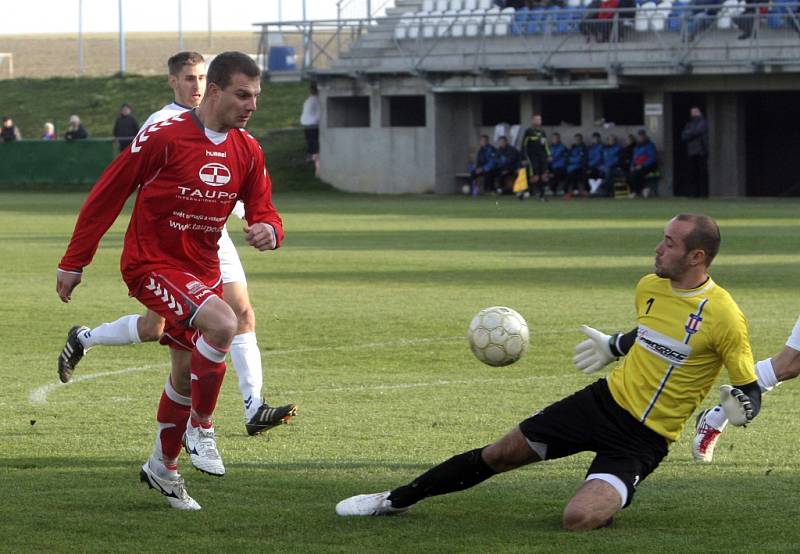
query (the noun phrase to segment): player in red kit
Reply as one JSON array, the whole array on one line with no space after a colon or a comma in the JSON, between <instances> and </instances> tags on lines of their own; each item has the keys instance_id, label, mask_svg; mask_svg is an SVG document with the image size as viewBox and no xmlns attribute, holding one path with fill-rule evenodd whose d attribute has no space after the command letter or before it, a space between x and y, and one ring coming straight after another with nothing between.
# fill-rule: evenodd
<instances>
[{"instance_id":1,"label":"player in red kit","mask_svg":"<svg viewBox=\"0 0 800 554\"><path fill-rule=\"evenodd\" d=\"M260 69L247 55L237 52L218 54L208 69L206 95L198 108L142 129L130 147L104 171L82 208L68 248L57 269L57 293L65 303L81 280L82 269L90 263L101 239L121 211L127 198L138 188L135 205L125 237L120 270L132 296L167 320L162 343L170 345L172 367L157 412L158 432L154 451L139 473L143 481L166 496L171 506L181 509L201 509L188 494L176 466L182 443L196 468L211 475L224 475L225 469L216 446L212 417L225 371L224 358L237 331L237 317L221 297L221 280L217 244L223 227L237 200L244 202L246 242L262 251L278 248L284 236L281 219L271 200L271 184L259 144L243 129L256 108L260 87Z\"/></svg>"}]
</instances>

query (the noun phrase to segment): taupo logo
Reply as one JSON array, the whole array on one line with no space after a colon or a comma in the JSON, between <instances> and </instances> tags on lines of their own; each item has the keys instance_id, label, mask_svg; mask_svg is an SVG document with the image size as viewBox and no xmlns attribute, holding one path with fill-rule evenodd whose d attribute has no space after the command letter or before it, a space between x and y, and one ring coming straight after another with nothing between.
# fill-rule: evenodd
<instances>
[{"instance_id":1,"label":"taupo logo","mask_svg":"<svg viewBox=\"0 0 800 554\"><path fill-rule=\"evenodd\" d=\"M222 164L218 163L210 163L201 167L199 174L200 179L209 186L217 187L225 185L230 181L231 175L230 170Z\"/></svg>"}]
</instances>

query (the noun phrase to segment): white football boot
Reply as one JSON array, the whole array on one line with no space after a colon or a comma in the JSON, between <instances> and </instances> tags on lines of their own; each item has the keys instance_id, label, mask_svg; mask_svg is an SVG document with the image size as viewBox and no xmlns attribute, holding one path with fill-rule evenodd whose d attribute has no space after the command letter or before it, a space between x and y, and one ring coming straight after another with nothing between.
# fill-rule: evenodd
<instances>
[{"instance_id":1,"label":"white football boot","mask_svg":"<svg viewBox=\"0 0 800 554\"><path fill-rule=\"evenodd\" d=\"M696 423L696 433L693 440L692 453L695 460L700 462L711 463L713 460L714 450L717 442L721 434L721 430L717 429L706 422L706 416L711 410L703 410L698 416Z\"/></svg>"},{"instance_id":2,"label":"white football boot","mask_svg":"<svg viewBox=\"0 0 800 554\"><path fill-rule=\"evenodd\" d=\"M354 496L343 500L338 503L335 508L337 514L341 516L374 516L395 515L407 511L409 508L394 508L388 498L391 491L386 491L380 493L360 495Z\"/></svg>"},{"instance_id":3,"label":"white football boot","mask_svg":"<svg viewBox=\"0 0 800 554\"><path fill-rule=\"evenodd\" d=\"M148 485L148 487L157 491L166 497L171 507L176 509L185 510L200 510L201 506L191 497L187 493L184 480L178 473L176 479L168 479L158 476L150 467L148 459L143 465L140 470L140 480Z\"/></svg>"},{"instance_id":4,"label":"white football boot","mask_svg":"<svg viewBox=\"0 0 800 554\"><path fill-rule=\"evenodd\" d=\"M207 429L200 427L192 427L190 420L187 424L186 431L183 436L183 444L186 451L190 456L190 459L193 466L200 471L215 476L221 476L225 474L225 470L222 459L216 445L214 429L211 427Z\"/></svg>"}]
</instances>

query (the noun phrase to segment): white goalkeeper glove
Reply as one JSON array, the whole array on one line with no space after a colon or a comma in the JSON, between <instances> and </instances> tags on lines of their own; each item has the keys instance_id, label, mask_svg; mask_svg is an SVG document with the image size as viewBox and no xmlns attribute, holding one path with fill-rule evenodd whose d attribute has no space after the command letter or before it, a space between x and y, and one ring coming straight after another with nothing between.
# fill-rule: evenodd
<instances>
[{"instance_id":1,"label":"white goalkeeper glove","mask_svg":"<svg viewBox=\"0 0 800 554\"><path fill-rule=\"evenodd\" d=\"M753 418L753 408L749 397L741 390L730 385L725 384L720 387L720 403L730 423L736 426L743 426L750 422Z\"/></svg>"},{"instance_id":2,"label":"white goalkeeper glove","mask_svg":"<svg viewBox=\"0 0 800 554\"><path fill-rule=\"evenodd\" d=\"M574 353L573 362L576 368L587 374L593 373L601 369L611 362L617 359L611 349L611 341L616 339L616 335L611 336L586 325L582 325L581 330L588 338L575 346Z\"/></svg>"}]
</instances>

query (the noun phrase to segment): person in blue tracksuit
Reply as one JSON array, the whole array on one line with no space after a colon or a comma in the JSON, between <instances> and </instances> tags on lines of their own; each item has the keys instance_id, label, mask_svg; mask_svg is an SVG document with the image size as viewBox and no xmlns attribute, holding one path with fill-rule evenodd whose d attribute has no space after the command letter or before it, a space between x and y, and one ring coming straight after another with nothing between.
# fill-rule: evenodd
<instances>
[{"instance_id":1,"label":"person in blue tracksuit","mask_svg":"<svg viewBox=\"0 0 800 554\"><path fill-rule=\"evenodd\" d=\"M578 133L574 135L574 142L569 151L567 163L567 192L563 198L569 199L576 194L587 195L586 188L586 174L588 151L586 144L584 143L582 134Z\"/></svg>"},{"instance_id":2,"label":"person in blue tracksuit","mask_svg":"<svg viewBox=\"0 0 800 554\"><path fill-rule=\"evenodd\" d=\"M625 172L620 168L622 147L619 144L615 135L612 134L607 137L607 142L603 149L603 158L602 177L603 175L602 192L607 196L613 196L613 184L615 179L619 176L624 176Z\"/></svg>"},{"instance_id":3,"label":"person in blue tracksuit","mask_svg":"<svg viewBox=\"0 0 800 554\"><path fill-rule=\"evenodd\" d=\"M567 171L568 148L563 144L559 133L553 133L550 148L552 158L549 169L552 175L551 181L554 194L560 187L565 187Z\"/></svg>"},{"instance_id":4,"label":"person in blue tracksuit","mask_svg":"<svg viewBox=\"0 0 800 554\"><path fill-rule=\"evenodd\" d=\"M488 135L480 135L480 145L476 155L475 164L470 167L470 182L474 184L478 182L478 178L482 178L482 190L485 192L491 192L494 187L497 159L497 153L494 147L490 143Z\"/></svg>"},{"instance_id":5,"label":"person in blue tracksuit","mask_svg":"<svg viewBox=\"0 0 800 554\"><path fill-rule=\"evenodd\" d=\"M648 136L645 129L638 131L637 142L634 150L630 176L632 185L632 196L642 195L647 196L644 190L645 180L646 176L657 169L657 155L655 146Z\"/></svg>"},{"instance_id":6,"label":"person in blue tracksuit","mask_svg":"<svg viewBox=\"0 0 800 554\"><path fill-rule=\"evenodd\" d=\"M521 159L519 151L513 146L508 143L507 137L501 136L498 140L496 152L496 182L495 184L497 195L512 191L514 181L521 166Z\"/></svg>"},{"instance_id":7,"label":"person in blue tracksuit","mask_svg":"<svg viewBox=\"0 0 800 554\"><path fill-rule=\"evenodd\" d=\"M590 194L595 194L599 189L602 183L603 167L603 152L604 148L600 134L596 132L592 134L590 145L589 144L587 153L587 176L589 187Z\"/></svg>"}]
</instances>

